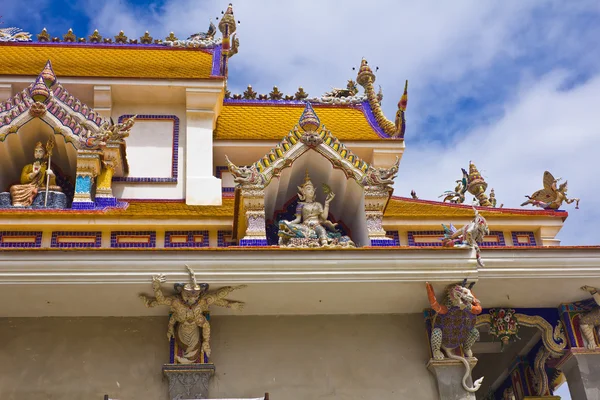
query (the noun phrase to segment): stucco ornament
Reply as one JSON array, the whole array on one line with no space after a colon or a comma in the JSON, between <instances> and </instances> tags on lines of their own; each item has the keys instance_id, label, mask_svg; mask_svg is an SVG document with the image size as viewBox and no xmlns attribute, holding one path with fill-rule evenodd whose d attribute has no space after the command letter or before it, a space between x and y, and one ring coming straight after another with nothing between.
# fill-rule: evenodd
<instances>
[{"instance_id":1,"label":"stucco ornament","mask_svg":"<svg viewBox=\"0 0 600 400\"><path fill-rule=\"evenodd\" d=\"M576 198L569 199L567 196L567 181L557 186L557 185L561 178L555 179L549 171L544 171L543 184L544 188L535 192L530 196L524 196L529 199L520 205L524 206L529 204L546 209L554 210L559 209L563 202L570 204L574 202L576 203L576 209L579 208L580 199Z\"/></svg>"},{"instance_id":2,"label":"stucco ornament","mask_svg":"<svg viewBox=\"0 0 600 400\"><path fill-rule=\"evenodd\" d=\"M514 309L504 308L489 310L490 320L490 327L489 334L494 337L500 339L501 343L501 349L511 341L509 340L518 339L519 323L516 317Z\"/></svg>"},{"instance_id":3,"label":"stucco ornament","mask_svg":"<svg viewBox=\"0 0 600 400\"><path fill-rule=\"evenodd\" d=\"M30 42L32 41L30 33L26 32L19 28L15 27L10 27L8 28L0 28L0 42Z\"/></svg>"},{"instance_id":4,"label":"stucco ornament","mask_svg":"<svg viewBox=\"0 0 600 400\"><path fill-rule=\"evenodd\" d=\"M462 347L463 352L466 357L473 357L471 347L479 338L479 330L475 327L476 316L482 312L482 306L471 290L473 283L467 288L466 280L461 284L451 284L446 289L445 296L443 302L438 302L431 284L426 283L427 292L430 305L435 312L432 323L431 342L432 353L435 360L444 360L444 352L448 358L461 361L465 365L466 371L462 380L462 387L469 392L475 392L480 388L483 377L474 382L473 388L467 385L467 380L471 374L471 368L467 359L453 353L453 349Z\"/></svg>"},{"instance_id":5,"label":"stucco ornament","mask_svg":"<svg viewBox=\"0 0 600 400\"><path fill-rule=\"evenodd\" d=\"M315 201L316 193L315 188L309 177L308 172L306 172L304 183L298 187L298 196L300 200L296 208L295 219L291 221L283 220L279 221L279 245L289 247L331 247L329 246L355 247L355 245L348 236L342 236L336 227L338 223L333 223L327 219L329 212L329 206L335 195L327 185L323 183L323 189L326 195L326 199L323 205Z\"/></svg>"},{"instance_id":6,"label":"stucco ornament","mask_svg":"<svg viewBox=\"0 0 600 400\"><path fill-rule=\"evenodd\" d=\"M475 215L474 219L468 224L457 230L451 223L449 227L443 224L442 225L444 230L443 245L451 247L469 247L475 249L477 262L482 268L484 264L481 258L479 243L483 242L486 235L489 235L489 228L486 219L480 215L477 209L473 207Z\"/></svg>"},{"instance_id":7,"label":"stucco ornament","mask_svg":"<svg viewBox=\"0 0 600 400\"><path fill-rule=\"evenodd\" d=\"M263 175L259 172L254 164L250 166L243 166L239 167L232 163L226 155L227 166L230 172L233 176L234 182L238 185L265 185L265 179Z\"/></svg>"},{"instance_id":8,"label":"stucco ornament","mask_svg":"<svg viewBox=\"0 0 600 400\"><path fill-rule=\"evenodd\" d=\"M456 181L457 185L453 191L446 191L441 195L437 198L443 198L443 202L448 202L456 204L460 204L464 203L468 185L468 173L465 169L461 168L462 174L462 179Z\"/></svg>"},{"instance_id":9,"label":"stucco ornament","mask_svg":"<svg viewBox=\"0 0 600 400\"><path fill-rule=\"evenodd\" d=\"M581 331L587 342L587 349L597 349L597 345L595 341L594 330L597 330L598 335L600 335L600 295L597 288L585 285L581 289L590 293L598 306L581 317L579 322Z\"/></svg>"},{"instance_id":10,"label":"stucco ornament","mask_svg":"<svg viewBox=\"0 0 600 400\"><path fill-rule=\"evenodd\" d=\"M377 186L391 190L393 189L394 180L398 172L400 159L396 156L396 161L391 167L387 168L377 168L370 166L366 171L361 183L364 186Z\"/></svg>"},{"instance_id":11,"label":"stucco ornament","mask_svg":"<svg viewBox=\"0 0 600 400\"><path fill-rule=\"evenodd\" d=\"M184 284L176 284L175 287L178 292L175 296L165 296L160 285L166 281L164 275L156 275L152 277L152 285L155 296L154 300L142 294L140 297L148 308L164 305L170 306L171 315L168 323L167 340L175 339L183 352L183 356L175 355L175 363L183 364L202 363L211 355L210 340L210 325L206 315L211 305L239 310L243 309L245 303L224 298L233 291L246 287L245 285L237 286L228 286L209 292L209 285L205 283L197 284L194 271L186 265L191 282Z\"/></svg>"}]
</instances>

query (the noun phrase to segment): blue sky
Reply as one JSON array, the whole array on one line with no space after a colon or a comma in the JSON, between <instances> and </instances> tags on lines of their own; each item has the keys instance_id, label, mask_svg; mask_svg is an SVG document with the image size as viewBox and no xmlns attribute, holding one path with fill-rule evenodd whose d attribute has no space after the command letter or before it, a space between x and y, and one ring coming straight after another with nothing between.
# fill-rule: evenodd
<instances>
[{"instance_id":1,"label":"blue sky","mask_svg":"<svg viewBox=\"0 0 600 400\"><path fill-rule=\"evenodd\" d=\"M600 102L600 2L593 0L570 2L547 0L520 2L481 1L419 2L380 0L366 6L364 1L325 2L316 0L285 2L274 0L245 0L234 4L241 50L231 61L229 88L240 93L249 83L260 93L268 93L274 84L289 94L302 85L310 95L318 95L355 77L352 67L358 66L362 57L378 68L376 85L383 87L385 112L392 120L405 78L409 80L409 100L407 114L406 148L394 194L405 196L414 188L420 198L434 200L460 177L460 169L473 160L505 207L519 207L525 196L541 188L544 170L569 181L569 194L582 199L579 211L567 205L570 216L559 235L564 245L600 244L600 209L595 206L600 196L600 184L593 167L600 141L595 105ZM33 0L26 3L12 2L0 7L5 26L17 26L36 34L45 26L52 35L63 35L71 26L77 36L88 36L96 27L103 36L115 36L122 28L129 37L139 37L147 30L155 37L164 37L172 30L179 38L203 30L227 7L227 1L169 0L155 2L68 0Z\"/></svg>"}]
</instances>

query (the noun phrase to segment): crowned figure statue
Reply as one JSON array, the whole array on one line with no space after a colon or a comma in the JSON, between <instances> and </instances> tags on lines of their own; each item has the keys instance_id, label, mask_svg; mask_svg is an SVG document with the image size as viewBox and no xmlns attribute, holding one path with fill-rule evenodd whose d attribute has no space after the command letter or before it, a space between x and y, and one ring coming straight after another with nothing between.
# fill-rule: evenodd
<instances>
[{"instance_id":1,"label":"crowned figure statue","mask_svg":"<svg viewBox=\"0 0 600 400\"><path fill-rule=\"evenodd\" d=\"M27 207L31 206L36 196L41 190L45 190L47 185L48 190L55 192L62 192L62 189L56 185L56 179L55 175L48 164L48 154L42 143L38 142L35 147L34 152L34 162L30 164L25 165L21 173L20 184L11 186L10 191L13 206L23 207Z\"/></svg>"},{"instance_id":2,"label":"crowned figure statue","mask_svg":"<svg viewBox=\"0 0 600 400\"><path fill-rule=\"evenodd\" d=\"M312 247L338 245L349 247L356 247L348 236L342 236L335 226L339 225L328 220L329 206L335 195L327 185L323 183L323 189L326 195L326 199L323 205L315 201L316 195L316 191L307 171L302 186L298 186L298 196L299 200L295 214L295 219L291 221L283 220L279 221L279 244L284 246L297 247Z\"/></svg>"}]
</instances>

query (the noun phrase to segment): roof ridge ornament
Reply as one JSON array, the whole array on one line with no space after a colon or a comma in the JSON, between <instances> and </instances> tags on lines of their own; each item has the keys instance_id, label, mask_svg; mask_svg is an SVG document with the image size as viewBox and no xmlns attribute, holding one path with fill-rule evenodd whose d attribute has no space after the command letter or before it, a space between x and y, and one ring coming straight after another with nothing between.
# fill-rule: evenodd
<instances>
[{"instance_id":1,"label":"roof ridge ornament","mask_svg":"<svg viewBox=\"0 0 600 400\"><path fill-rule=\"evenodd\" d=\"M373 84L376 78L367 61L363 58L356 79L357 83L364 87L367 98L377 123L387 135L395 139L403 139L406 127L405 112L407 106L408 98L407 90L408 88L408 81L405 82L405 87L404 92L398 104L398 110L396 114L395 122L388 120L383 113L379 98L382 98L382 93L376 94Z\"/></svg>"},{"instance_id":2,"label":"roof ridge ornament","mask_svg":"<svg viewBox=\"0 0 600 400\"><path fill-rule=\"evenodd\" d=\"M9 27L7 28L0 28L0 42L30 42L32 41L30 33L26 32L19 28L15 27Z\"/></svg>"}]
</instances>

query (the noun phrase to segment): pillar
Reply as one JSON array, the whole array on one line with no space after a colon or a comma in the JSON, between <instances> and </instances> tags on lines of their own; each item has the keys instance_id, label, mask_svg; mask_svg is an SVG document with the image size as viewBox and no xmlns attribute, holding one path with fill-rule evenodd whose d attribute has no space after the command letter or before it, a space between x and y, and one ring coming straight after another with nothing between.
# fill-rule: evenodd
<instances>
[{"instance_id":1,"label":"pillar","mask_svg":"<svg viewBox=\"0 0 600 400\"><path fill-rule=\"evenodd\" d=\"M572 399L581 400L600 400L600 352L596 352L585 350L581 350L571 349L560 363L560 368L565 375Z\"/></svg>"},{"instance_id":2,"label":"pillar","mask_svg":"<svg viewBox=\"0 0 600 400\"><path fill-rule=\"evenodd\" d=\"M464 389L461 382L465 373L465 366L461 361L448 359L440 360L431 359L427 365L428 370L433 373L436 379L440 400L476 400L476 395ZM477 359L472 357L467 359L472 371L477 362ZM470 376L466 382L469 387L473 387L473 382Z\"/></svg>"},{"instance_id":3,"label":"pillar","mask_svg":"<svg viewBox=\"0 0 600 400\"><path fill-rule=\"evenodd\" d=\"M210 90L206 88L186 88L186 205L222 205L222 190L221 179L214 177L213 150L213 134L222 100L223 88Z\"/></svg>"},{"instance_id":4,"label":"pillar","mask_svg":"<svg viewBox=\"0 0 600 400\"><path fill-rule=\"evenodd\" d=\"M263 187L252 186L248 188L242 188L243 210L245 217L245 233L239 242L239 246L267 246L266 227L264 199L265 191Z\"/></svg>"},{"instance_id":5,"label":"pillar","mask_svg":"<svg viewBox=\"0 0 600 400\"><path fill-rule=\"evenodd\" d=\"M93 209L95 205L92 196L92 192L95 178L100 172L101 168L101 164L100 160L101 154L99 151L93 151L79 150L77 157L77 166L76 177L75 192L72 204L72 209Z\"/></svg>"},{"instance_id":6,"label":"pillar","mask_svg":"<svg viewBox=\"0 0 600 400\"><path fill-rule=\"evenodd\" d=\"M97 179L97 183L95 201L96 206L101 207L113 207L117 205L117 201L113 194L112 189L112 179L114 175L115 166L114 165L114 161L110 159L103 161L102 170L100 174Z\"/></svg>"},{"instance_id":7,"label":"pillar","mask_svg":"<svg viewBox=\"0 0 600 400\"><path fill-rule=\"evenodd\" d=\"M386 232L383 226L383 213L389 198L390 194L387 188L371 186L365 186L364 193L365 198L364 202L365 206L365 213L369 242L367 245L371 246L382 247L394 246L395 244L394 240L386 236Z\"/></svg>"}]
</instances>

